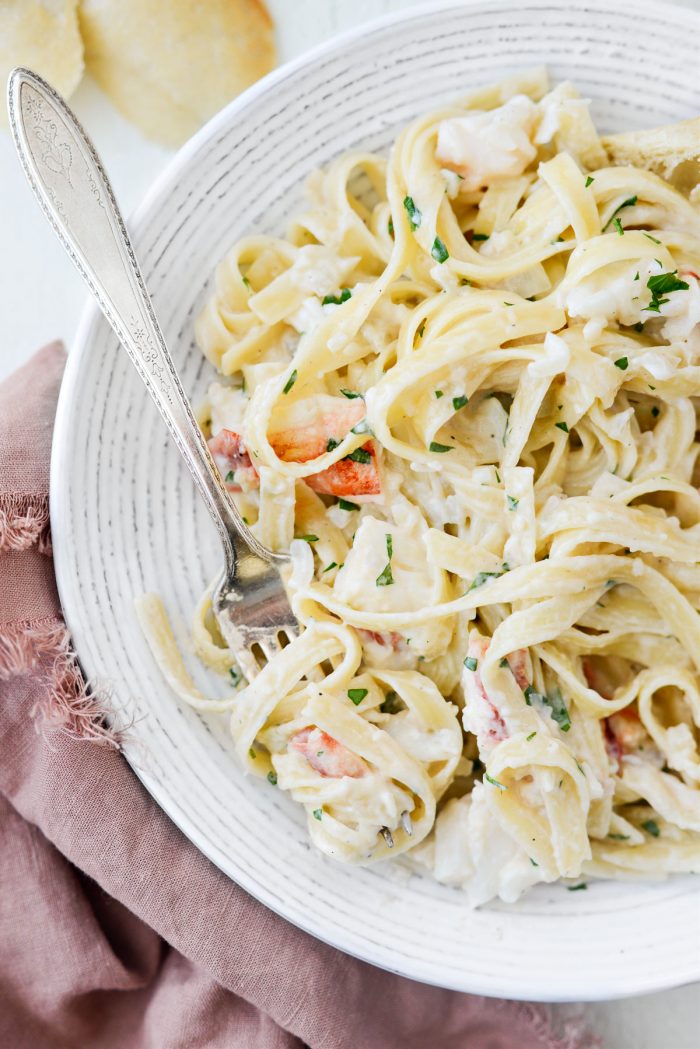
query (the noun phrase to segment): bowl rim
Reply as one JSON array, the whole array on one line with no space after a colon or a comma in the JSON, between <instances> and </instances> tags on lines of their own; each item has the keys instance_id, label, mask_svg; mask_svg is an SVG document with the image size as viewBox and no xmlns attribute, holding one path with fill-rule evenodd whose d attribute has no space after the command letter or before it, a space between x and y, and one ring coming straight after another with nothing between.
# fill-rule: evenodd
<instances>
[{"instance_id":1,"label":"bowl rim","mask_svg":"<svg viewBox=\"0 0 700 1049\"><path fill-rule=\"evenodd\" d=\"M136 240L140 229L199 150L259 96L275 88L299 70L365 36L388 27L433 15L472 8L491 12L512 9L514 0L425 0L421 3L380 15L333 36L285 62L243 91L213 116L171 156L149 186L139 204L130 213L126 223L130 236ZM85 357L89 353L92 330L104 320L101 309L91 295L87 295L67 359L56 408L50 461L49 502L55 575L62 610L82 669L80 611L71 596L68 532L69 499L61 479L66 476L72 423L70 411ZM355 958L405 978L459 992L527 1001L568 1002L574 999L563 989L555 996L536 986L502 987L472 971L468 978L469 986L454 980L411 975L373 958L369 948L341 946L318 931L315 925L288 918L261 884L232 877L198 842L198 830L189 823L186 830L171 805L167 791L151 780L125 755L136 777L180 832L232 881L274 913L316 939ZM576 1002L608 1001L690 986L700 980L700 952L693 967L689 960L663 980L636 975L631 985L623 979L614 987L591 983L577 989ZM520 9L551 10L608 12L611 7L610 0L521 0ZM666 7L674 10L679 33L684 26L700 35L700 8L694 9L666 0ZM658 18L658 4L651 0L636 0L634 11ZM627 7L630 0L620 0L619 7Z\"/></svg>"}]
</instances>

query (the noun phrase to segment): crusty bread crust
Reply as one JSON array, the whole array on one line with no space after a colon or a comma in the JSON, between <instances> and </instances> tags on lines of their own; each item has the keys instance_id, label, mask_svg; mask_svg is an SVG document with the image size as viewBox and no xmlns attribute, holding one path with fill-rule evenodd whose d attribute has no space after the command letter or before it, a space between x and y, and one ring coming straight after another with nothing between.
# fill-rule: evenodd
<instances>
[{"instance_id":1,"label":"crusty bread crust","mask_svg":"<svg viewBox=\"0 0 700 1049\"><path fill-rule=\"evenodd\" d=\"M689 194L700 187L700 117L689 120L644 131L624 133L603 137L602 144L612 165L631 165L653 171L684 193Z\"/></svg>"}]
</instances>

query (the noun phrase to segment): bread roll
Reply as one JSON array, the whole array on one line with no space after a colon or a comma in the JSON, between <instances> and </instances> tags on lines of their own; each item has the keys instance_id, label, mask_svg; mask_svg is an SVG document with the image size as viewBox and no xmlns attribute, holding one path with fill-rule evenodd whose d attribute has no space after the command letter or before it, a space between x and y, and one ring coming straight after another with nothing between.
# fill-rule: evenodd
<instances>
[{"instance_id":1,"label":"bread roll","mask_svg":"<svg viewBox=\"0 0 700 1049\"><path fill-rule=\"evenodd\" d=\"M4 86L12 69L20 64L36 71L64 96L69 96L79 83L83 72L83 47L78 27L77 0L1 0L0 5L0 78ZM7 109L3 104L0 108L0 124L7 126Z\"/></svg>"},{"instance_id":2,"label":"bread roll","mask_svg":"<svg viewBox=\"0 0 700 1049\"><path fill-rule=\"evenodd\" d=\"M79 13L87 67L118 109L149 137L170 146L178 146L232 98L272 68L275 58L272 22L263 3L256 0L81 0Z\"/></svg>"}]
</instances>

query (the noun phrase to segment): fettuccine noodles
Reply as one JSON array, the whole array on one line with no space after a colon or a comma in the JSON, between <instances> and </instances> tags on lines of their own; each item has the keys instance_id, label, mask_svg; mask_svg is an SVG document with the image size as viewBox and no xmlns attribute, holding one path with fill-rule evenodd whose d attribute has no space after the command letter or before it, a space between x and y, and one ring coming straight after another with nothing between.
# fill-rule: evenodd
<instances>
[{"instance_id":1,"label":"fettuccine noodles","mask_svg":"<svg viewBox=\"0 0 700 1049\"><path fill-rule=\"evenodd\" d=\"M399 134L388 159L364 151L340 157L308 180L308 208L292 220L286 239L252 234L235 245L216 271L216 286L195 329L201 349L224 378L212 384L200 418L224 478L261 543L293 554L288 590L303 632L249 684L240 681L226 700L209 700L195 690L156 597L141 599L141 623L177 694L201 710L225 710L242 764L303 804L314 844L338 860L366 863L401 854L481 903L495 896L512 901L533 884L564 879L656 877L700 868L700 508L697 421L700 387L700 216L697 205L648 170L610 166L585 103L569 83L550 91L544 73L537 71L421 117ZM206 595L195 619L195 651L212 668L226 674L234 661L214 630Z\"/></svg>"}]
</instances>

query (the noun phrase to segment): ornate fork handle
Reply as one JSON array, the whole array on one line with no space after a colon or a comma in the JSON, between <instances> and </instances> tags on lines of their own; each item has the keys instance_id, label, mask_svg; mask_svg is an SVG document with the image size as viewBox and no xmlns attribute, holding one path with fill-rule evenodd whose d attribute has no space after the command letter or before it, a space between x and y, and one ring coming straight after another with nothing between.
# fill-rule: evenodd
<instances>
[{"instance_id":1,"label":"ornate fork handle","mask_svg":"<svg viewBox=\"0 0 700 1049\"><path fill-rule=\"evenodd\" d=\"M280 558L262 546L248 530L222 482L181 385L157 321L126 228L108 180L92 144L71 110L46 82L30 70L18 68L12 72L8 86L8 106L13 137L28 180L60 240L90 288L157 405L194 478L220 534L224 546L227 574L232 577L239 561L256 555L272 563Z\"/></svg>"}]
</instances>

